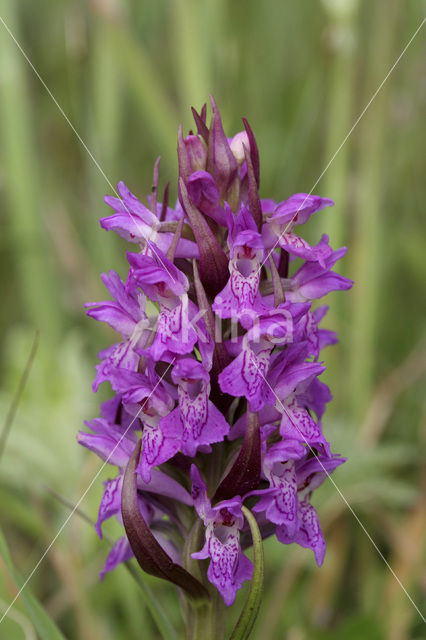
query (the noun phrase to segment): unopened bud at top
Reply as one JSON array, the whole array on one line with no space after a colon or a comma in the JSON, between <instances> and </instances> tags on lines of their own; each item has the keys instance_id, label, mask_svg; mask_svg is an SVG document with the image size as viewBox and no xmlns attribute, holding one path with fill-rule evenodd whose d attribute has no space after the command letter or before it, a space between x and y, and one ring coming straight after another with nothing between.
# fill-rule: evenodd
<instances>
[{"instance_id":1,"label":"unopened bud at top","mask_svg":"<svg viewBox=\"0 0 426 640\"><path fill-rule=\"evenodd\" d=\"M248 136L246 131L241 131L235 135L232 139L230 143L230 147L233 154L239 166L241 166L245 159L244 146L249 150L250 148L250 144Z\"/></svg>"},{"instance_id":2,"label":"unopened bud at top","mask_svg":"<svg viewBox=\"0 0 426 640\"><path fill-rule=\"evenodd\" d=\"M196 135L189 135L185 137L184 142L185 147L192 172L206 169L207 159L207 150L204 144L200 138Z\"/></svg>"}]
</instances>

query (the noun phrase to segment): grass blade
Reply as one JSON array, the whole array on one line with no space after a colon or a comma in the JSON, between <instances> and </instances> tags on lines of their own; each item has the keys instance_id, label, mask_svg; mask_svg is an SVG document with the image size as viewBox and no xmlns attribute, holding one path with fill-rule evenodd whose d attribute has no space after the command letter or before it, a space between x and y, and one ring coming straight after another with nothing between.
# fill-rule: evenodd
<instances>
[{"instance_id":1,"label":"grass blade","mask_svg":"<svg viewBox=\"0 0 426 640\"><path fill-rule=\"evenodd\" d=\"M30 353L16 392L14 396L5 420L3 428L0 434L0 460L1 460L5 447L6 443L22 393L25 387L30 371L33 362L37 351L39 340L39 332L36 331Z\"/></svg>"},{"instance_id":2,"label":"grass blade","mask_svg":"<svg viewBox=\"0 0 426 640\"><path fill-rule=\"evenodd\" d=\"M30 617L38 633L43 640L65 640L65 637L48 614L40 603L35 597L27 585L20 595L24 603ZM15 569L8 549L5 537L0 528L0 555L16 585L19 589L24 582ZM1 618L0 623L8 615L8 609Z\"/></svg>"}]
</instances>

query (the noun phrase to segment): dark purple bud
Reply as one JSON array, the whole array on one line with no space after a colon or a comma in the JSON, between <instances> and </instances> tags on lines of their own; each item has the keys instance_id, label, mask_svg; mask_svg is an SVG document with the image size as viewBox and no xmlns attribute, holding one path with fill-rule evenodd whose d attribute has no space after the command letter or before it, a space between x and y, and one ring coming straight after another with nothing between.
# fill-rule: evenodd
<instances>
[{"instance_id":1,"label":"dark purple bud","mask_svg":"<svg viewBox=\"0 0 426 640\"><path fill-rule=\"evenodd\" d=\"M223 226L227 226L227 221L223 210L220 205L220 196L219 191L215 182L211 175L205 171L196 171L187 179L187 188L189 196L194 204L200 211L214 220Z\"/></svg>"},{"instance_id":2,"label":"dark purple bud","mask_svg":"<svg viewBox=\"0 0 426 640\"><path fill-rule=\"evenodd\" d=\"M259 188L260 180L260 171L259 154L257 145L255 137L251 128L248 122L245 118L242 118L247 135L249 140L251 161L252 163L254 175L256 180L257 188Z\"/></svg>"},{"instance_id":3,"label":"dark purple bud","mask_svg":"<svg viewBox=\"0 0 426 640\"><path fill-rule=\"evenodd\" d=\"M248 149L244 145L244 150L247 167L248 195L248 202L250 211L257 226L258 231L260 231L262 227L262 213L260 200L258 192L258 189L254 173L251 157Z\"/></svg>"},{"instance_id":4,"label":"dark purple bud","mask_svg":"<svg viewBox=\"0 0 426 640\"><path fill-rule=\"evenodd\" d=\"M229 472L218 487L213 499L213 503L229 499L237 495L243 496L247 493L253 490L258 489L261 475L261 441L258 414L247 411L247 423L245 435L242 447L236 459Z\"/></svg>"},{"instance_id":5,"label":"dark purple bud","mask_svg":"<svg viewBox=\"0 0 426 640\"><path fill-rule=\"evenodd\" d=\"M194 135L189 135L185 137L184 142L189 158L191 168L193 172L206 169L207 160L207 148L199 137Z\"/></svg>"},{"instance_id":6,"label":"dark purple bud","mask_svg":"<svg viewBox=\"0 0 426 640\"><path fill-rule=\"evenodd\" d=\"M179 197L183 208L189 220L194 236L199 248L200 264L200 279L209 295L214 296L222 290L229 279L228 260L203 215L192 202L189 196L183 179L179 178Z\"/></svg>"},{"instance_id":7,"label":"dark purple bud","mask_svg":"<svg viewBox=\"0 0 426 640\"><path fill-rule=\"evenodd\" d=\"M204 140L207 145L208 141L208 137L209 133L206 124L206 118L207 106L208 105L204 104L201 111L201 114L198 114L194 107L191 107L192 112L197 128L198 133Z\"/></svg>"},{"instance_id":8,"label":"dark purple bud","mask_svg":"<svg viewBox=\"0 0 426 640\"><path fill-rule=\"evenodd\" d=\"M207 169L213 177L218 185L221 197L224 196L231 186L237 175L238 169L237 161L232 152L224 132L219 111L212 96L211 101L213 113L212 123L209 131Z\"/></svg>"},{"instance_id":9,"label":"dark purple bud","mask_svg":"<svg viewBox=\"0 0 426 640\"><path fill-rule=\"evenodd\" d=\"M174 563L155 538L146 523L139 510L137 493L136 470L140 456L141 441L139 441L135 448L126 468L123 482L121 511L126 534L133 552L140 566L145 572L173 583L184 590L194 599L208 598L208 592L201 583L182 567Z\"/></svg>"}]
</instances>

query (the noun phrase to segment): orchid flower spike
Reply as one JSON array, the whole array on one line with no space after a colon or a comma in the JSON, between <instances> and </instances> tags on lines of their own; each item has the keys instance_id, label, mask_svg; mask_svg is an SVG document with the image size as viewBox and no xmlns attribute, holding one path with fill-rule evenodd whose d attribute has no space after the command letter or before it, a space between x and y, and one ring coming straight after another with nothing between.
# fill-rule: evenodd
<instances>
[{"instance_id":1,"label":"orchid flower spike","mask_svg":"<svg viewBox=\"0 0 426 640\"><path fill-rule=\"evenodd\" d=\"M323 431L323 414L332 394L319 378L325 369L321 350L337 341L335 333L319 327L328 307L312 305L331 291L349 289L353 282L332 270L336 262L345 255L345 247L333 251L325 234L314 247L297 234L311 216L334 203L328 198L303 193L287 196L280 202L259 198L260 166L255 136L244 118L244 129L230 138L225 135L219 110L212 98L212 119L208 125L206 106L194 115L196 133L178 134L178 201L170 207L167 185L162 203L158 190L158 161L154 169L155 191L143 203L120 181L117 196L104 198L114 213L101 219L101 225L131 244L127 257L129 269L123 281L113 270L101 277L113 299L88 304L87 315L114 328L118 340L99 354L94 390L106 381L112 389L111 399L101 405L100 417L87 421L87 430L79 434L78 441L116 469L106 484L95 529L101 538L104 521L114 516L124 529L108 556L100 577L134 556L144 571L176 584L190 599L206 598L216 589L227 607L233 604L238 590L257 573L245 552L252 542L253 526L257 528L260 540L274 534L283 545L295 543L311 550L319 566L324 562L325 542L317 513L310 500L314 489L345 460L336 454Z\"/></svg>"}]
</instances>

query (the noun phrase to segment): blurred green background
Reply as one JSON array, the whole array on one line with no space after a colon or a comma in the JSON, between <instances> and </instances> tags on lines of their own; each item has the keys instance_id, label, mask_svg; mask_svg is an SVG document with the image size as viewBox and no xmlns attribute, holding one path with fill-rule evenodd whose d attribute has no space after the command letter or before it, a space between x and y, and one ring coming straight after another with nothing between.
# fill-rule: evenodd
<instances>
[{"instance_id":1,"label":"blurred green background","mask_svg":"<svg viewBox=\"0 0 426 640\"><path fill-rule=\"evenodd\" d=\"M423 19L424 3L411 0L236 1L216 0L60 0L0 0L0 15L99 164L98 168L0 21L0 36L1 378L0 407L5 422L38 329L40 342L0 462L0 520L15 571L27 576L70 513L68 508L50 493L52 489L75 505L100 466L99 458L77 446L75 436L84 419L97 415L99 401L90 388L97 351L111 342L112 333L84 317L83 302L104 299L98 273L113 268L125 275L125 242L99 228L98 219L108 211L101 198L122 178L141 198L150 191L153 161L161 154L161 185L177 180L176 133L179 122L189 129L191 104L199 108L212 92L220 108L228 136L241 129L241 116L247 117L256 134L261 156L261 195L281 200L298 191L308 192L322 175L313 193L334 198L336 206L317 215L307 227L307 239L317 241L321 232L329 232L332 246L349 246L339 270L357 282L351 292L331 295L328 326L339 331L341 343L324 353L334 398L323 425L334 450L348 456L348 462L332 477L416 603L424 605L426 590L425 556L426 410L424 391L426 360L424 305L426 282L424 157L425 63L425 27L421 30L324 175L323 170ZM279 640L331 639L400 640L425 637L422 620L333 485L327 481L315 497L328 547L324 568L317 569L311 551L266 542L267 581L262 611L252 638ZM97 579L109 547L78 514L72 517L32 578L28 586L67 638L82 640L156 639L161 637L132 576L121 566L101 584ZM1 639L51 638L33 624L40 611L20 599L0 626ZM173 588L148 576L147 581L180 635L182 621ZM3 554L0 564L0 616L17 592ZM106 471L95 482L80 508L95 519ZM115 538L120 528L110 521L105 528Z\"/></svg>"}]
</instances>

